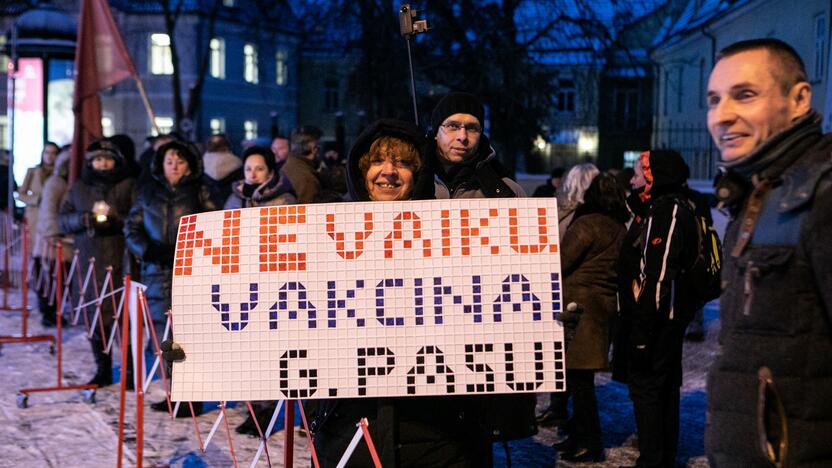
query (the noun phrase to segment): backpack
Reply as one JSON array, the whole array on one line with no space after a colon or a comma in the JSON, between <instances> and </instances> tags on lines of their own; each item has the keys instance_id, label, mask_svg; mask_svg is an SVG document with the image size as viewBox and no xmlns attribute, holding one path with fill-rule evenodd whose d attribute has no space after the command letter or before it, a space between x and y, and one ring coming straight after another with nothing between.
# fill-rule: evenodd
<instances>
[{"instance_id":1,"label":"backpack","mask_svg":"<svg viewBox=\"0 0 832 468\"><path fill-rule=\"evenodd\" d=\"M678 205L683 207L690 212L696 222L697 242L696 256L691 265L681 271L679 279L686 284L690 303L694 305L694 310L698 310L707 303L719 297L721 293L721 267L723 255L721 242L710 218L697 213L696 209L690 200L686 198L674 197Z\"/></svg>"}]
</instances>

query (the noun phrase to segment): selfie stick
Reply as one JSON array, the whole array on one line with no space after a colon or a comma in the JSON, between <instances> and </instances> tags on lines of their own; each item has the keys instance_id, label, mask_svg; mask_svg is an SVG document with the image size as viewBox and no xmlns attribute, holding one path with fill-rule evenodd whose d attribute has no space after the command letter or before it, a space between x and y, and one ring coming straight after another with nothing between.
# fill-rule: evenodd
<instances>
[{"instance_id":1,"label":"selfie stick","mask_svg":"<svg viewBox=\"0 0 832 468\"><path fill-rule=\"evenodd\" d=\"M411 46L410 45L411 38L417 34L423 33L428 31L427 20L417 20L417 10L411 8L409 4L402 4L399 11L400 33L406 38L408 60L409 64L410 80L414 114L415 124L419 126L419 118L416 98L415 81L412 60Z\"/></svg>"}]
</instances>

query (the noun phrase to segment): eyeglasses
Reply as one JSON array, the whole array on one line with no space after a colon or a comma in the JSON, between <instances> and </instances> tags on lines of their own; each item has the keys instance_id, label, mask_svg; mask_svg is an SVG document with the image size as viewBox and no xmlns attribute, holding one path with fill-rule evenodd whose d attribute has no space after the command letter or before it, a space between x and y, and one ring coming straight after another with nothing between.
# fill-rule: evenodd
<instances>
[{"instance_id":1,"label":"eyeglasses","mask_svg":"<svg viewBox=\"0 0 832 468\"><path fill-rule=\"evenodd\" d=\"M482 130L481 126L477 124L463 124L456 122L449 122L439 125L448 133L454 133L458 132L463 129L467 132L474 134L480 134Z\"/></svg>"}]
</instances>

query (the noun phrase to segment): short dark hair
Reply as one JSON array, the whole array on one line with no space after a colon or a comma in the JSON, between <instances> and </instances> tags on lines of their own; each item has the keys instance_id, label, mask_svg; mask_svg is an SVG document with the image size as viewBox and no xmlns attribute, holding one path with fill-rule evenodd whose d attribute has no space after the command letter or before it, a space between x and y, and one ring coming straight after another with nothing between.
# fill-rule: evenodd
<instances>
[{"instance_id":1,"label":"short dark hair","mask_svg":"<svg viewBox=\"0 0 832 468\"><path fill-rule=\"evenodd\" d=\"M788 93L794 85L803 82L808 82L805 65L801 57L793 47L784 41L773 38L759 38L736 42L720 50L716 58L716 62L739 53L756 50L767 50L776 63L771 70L772 75L779 83L784 95Z\"/></svg>"},{"instance_id":2,"label":"short dark hair","mask_svg":"<svg viewBox=\"0 0 832 468\"><path fill-rule=\"evenodd\" d=\"M313 126L301 126L292 131L290 143L291 143L291 152L298 157L305 157L309 156L313 153L322 134L321 130Z\"/></svg>"}]
</instances>

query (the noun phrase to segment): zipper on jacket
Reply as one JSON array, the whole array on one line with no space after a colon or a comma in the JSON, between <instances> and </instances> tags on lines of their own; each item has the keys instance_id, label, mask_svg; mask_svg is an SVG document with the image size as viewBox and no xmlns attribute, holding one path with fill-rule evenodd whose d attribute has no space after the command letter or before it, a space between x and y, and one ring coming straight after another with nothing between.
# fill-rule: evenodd
<instances>
[{"instance_id":1,"label":"zipper on jacket","mask_svg":"<svg viewBox=\"0 0 832 468\"><path fill-rule=\"evenodd\" d=\"M753 278L759 275L759 268L754 265L753 261L749 261L744 275L744 293L745 297L744 301L743 314L746 316L750 316L754 293L753 288Z\"/></svg>"}]
</instances>

